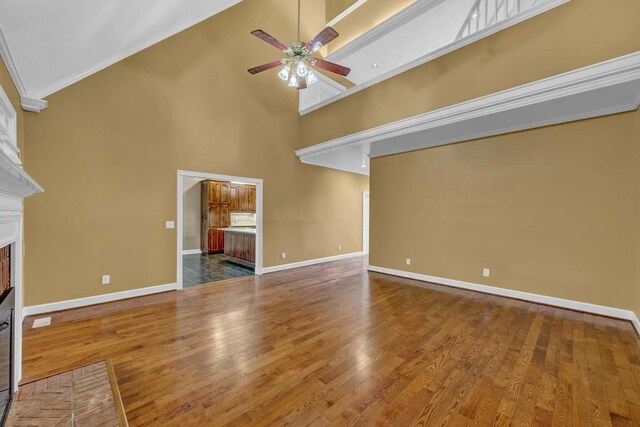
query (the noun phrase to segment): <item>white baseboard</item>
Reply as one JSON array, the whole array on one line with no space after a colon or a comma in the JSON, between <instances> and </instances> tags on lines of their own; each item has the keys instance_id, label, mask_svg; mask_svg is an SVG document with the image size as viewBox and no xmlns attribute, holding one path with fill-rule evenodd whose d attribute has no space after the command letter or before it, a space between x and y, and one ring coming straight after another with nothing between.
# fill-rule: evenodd
<instances>
[{"instance_id":1,"label":"white baseboard","mask_svg":"<svg viewBox=\"0 0 640 427\"><path fill-rule=\"evenodd\" d=\"M356 257L363 256L363 252L356 252L347 254L333 256L322 258L303 261L299 262L268 267L263 268L263 273L270 273L314 265L328 262L342 260Z\"/></svg>"},{"instance_id":2,"label":"white baseboard","mask_svg":"<svg viewBox=\"0 0 640 427\"><path fill-rule=\"evenodd\" d=\"M23 307L23 317L40 314L82 307L109 302L170 291L178 289L175 282L170 284L160 285L100 295L45 304Z\"/></svg>"},{"instance_id":3,"label":"white baseboard","mask_svg":"<svg viewBox=\"0 0 640 427\"><path fill-rule=\"evenodd\" d=\"M640 322L633 311L603 306L582 302L535 294L519 291L462 281L450 279L393 269L369 265L367 270L375 272L392 275L427 282L491 294L559 307L631 321L640 335Z\"/></svg>"},{"instance_id":4,"label":"white baseboard","mask_svg":"<svg viewBox=\"0 0 640 427\"><path fill-rule=\"evenodd\" d=\"M201 255L202 253L203 252L199 249L192 249L190 250L183 250L182 253L183 257L185 255Z\"/></svg>"}]
</instances>

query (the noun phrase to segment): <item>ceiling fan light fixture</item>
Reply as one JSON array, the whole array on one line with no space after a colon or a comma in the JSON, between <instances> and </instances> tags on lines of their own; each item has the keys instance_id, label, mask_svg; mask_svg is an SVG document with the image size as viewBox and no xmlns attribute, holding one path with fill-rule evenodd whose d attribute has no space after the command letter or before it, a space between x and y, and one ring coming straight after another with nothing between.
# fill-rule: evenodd
<instances>
[{"instance_id":1,"label":"ceiling fan light fixture","mask_svg":"<svg viewBox=\"0 0 640 427\"><path fill-rule=\"evenodd\" d=\"M310 70L307 76L307 84L310 85L314 84L318 82L318 80L314 72Z\"/></svg>"},{"instance_id":2,"label":"ceiling fan light fixture","mask_svg":"<svg viewBox=\"0 0 640 427\"><path fill-rule=\"evenodd\" d=\"M332 27L326 27L308 43L300 41L300 0L298 0L298 39L286 45L260 29L255 30L250 33L281 51L286 57L246 70L253 75L284 65L278 75L283 81L288 81L288 87L295 87L299 90L307 88L309 84L315 84L318 80L315 75L309 75L315 67L345 77L351 72L349 68L318 58L310 56L340 35Z\"/></svg>"},{"instance_id":3,"label":"ceiling fan light fixture","mask_svg":"<svg viewBox=\"0 0 640 427\"><path fill-rule=\"evenodd\" d=\"M296 68L296 74L301 77L303 77L307 75L309 71L308 67L307 67L303 61L299 61Z\"/></svg>"},{"instance_id":4,"label":"ceiling fan light fixture","mask_svg":"<svg viewBox=\"0 0 640 427\"><path fill-rule=\"evenodd\" d=\"M288 64L283 67L283 68L278 74L279 78L285 81L289 80L290 71L290 67Z\"/></svg>"}]
</instances>

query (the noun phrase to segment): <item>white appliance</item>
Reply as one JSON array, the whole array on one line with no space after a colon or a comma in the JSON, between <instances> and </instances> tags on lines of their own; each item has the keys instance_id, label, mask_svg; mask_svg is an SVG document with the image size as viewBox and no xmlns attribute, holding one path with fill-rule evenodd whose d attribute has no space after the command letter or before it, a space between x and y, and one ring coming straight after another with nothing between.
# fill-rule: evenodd
<instances>
[{"instance_id":1,"label":"white appliance","mask_svg":"<svg viewBox=\"0 0 640 427\"><path fill-rule=\"evenodd\" d=\"M256 213L231 213L230 223L231 227L256 227Z\"/></svg>"}]
</instances>

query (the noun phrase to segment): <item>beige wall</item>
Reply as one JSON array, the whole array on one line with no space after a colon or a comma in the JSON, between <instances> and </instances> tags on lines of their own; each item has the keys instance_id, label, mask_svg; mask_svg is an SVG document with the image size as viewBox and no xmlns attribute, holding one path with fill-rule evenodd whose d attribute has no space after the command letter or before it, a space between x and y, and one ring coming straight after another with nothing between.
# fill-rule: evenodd
<instances>
[{"instance_id":1,"label":"beige wall","mask_svg":"<svg viewBox=\"0 0 640 427\"><path fill-rule=\"evenodd\" d=\"M373 265L631 310L637 309L638 293L636 244L637 236L634 232L638 220L637 199L638 140L636 133L637 114L633 112L375 159L371 163L371 244L370 261ZM491 268L491 278L483 278L482 268ZM412 266L405 266L406 257L412 258Z\"/></svg>"},{"instance_id":2,"label":"beige wall","mask_svg":"<svg viewBox=\"0 0 640 427\"><path fill-rule=\"evenodd\" d=\"M183 180L183 250L195 250L200 249L201 245L201 190L200 179L196 178L184 177Z\"/></svg>"},{"instance_id":3,"label":"beige wall","mask_svg":"<svg viewBox=\"0 0 640 427\"><path fill-rule=\"evenodd\" d=\"M28 115L26 124L28 151L26 169L47 191L26 201L25 230L28 255L25 264L26 306L174 282L176 278L176 233L163 227L165 221L176 217L176 170L181 169L264 179L264 266L337 255L340 243L344 253L361 251L361 192L369 187L366 177L305 165L297 160L293 150L302 147L296 106L297 95L277 78L275 70L256 76L248 75L246 68L278 58L278 51L248 34L258 27L288 42L295 33L295 10L280 0L246 0L227 11L49 97L49 109L38 115ZM111 286L100 285L101 274L111 274ZM305 32L316 33L323 22L305 27ZM287 260L280 260L280 252L287 252Z\"/></svg>"}]
</instances>

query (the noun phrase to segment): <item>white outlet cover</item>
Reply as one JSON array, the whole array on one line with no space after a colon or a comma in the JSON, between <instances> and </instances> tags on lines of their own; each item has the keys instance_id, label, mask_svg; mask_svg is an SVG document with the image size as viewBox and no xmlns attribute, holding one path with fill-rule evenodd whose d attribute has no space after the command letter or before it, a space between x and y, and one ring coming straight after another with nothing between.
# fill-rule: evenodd
<instances>
[{"instance_id":1,"label":"white outlet cover","mask_svg":"<svg viewBox=\"0 0 640 427\"><path fill-rule=\"evenodd\" d=\"M486 277L490 277L490 269L486 268L484 268L483 271L483 276Z\"/></svg>"},{"instance_id":2,"label":"white outlet cover","mask_svg":"<svg viewBox=\"0 0 640 427\"><path fill-rule=\"evenodd\" d=\"M166 221L165 225L166 229L174 229L175 227L175 222L173 221Z\"/></svg>"},{"instance_id":3,"label":"white outlet cover","mask_svg":"<svg viewBox=\"0 0 640 427\"><path fill-rule=\"evenodd\" d=\"M286 259L286 253L282 252L284 253L281 253L281 259Z\"/></svg>"},{"instance_id":4,"label":"white outlet cover","mask_svg":"<svg viewBox=\"0 0 640 427\"><path fill-rule=\"evenodd\" d=\"M37 328L49 326L51 323L51 317L47 317L45 318L39 318L34 320L32 326L32 328Z\"/></svg>"},{"instance_id":5,"label":"white outlet cover","mask_svg":"<svg viewBox=\"0 0 640 427\"><path fill-rule=\"evenodd\" d=\"M411 265L411 260L410 258L406 258L406 265Z\"/></svg>"},{"instance_id":6,"label":"white outlet cover","mask_svg":"<svg viewBox=\"0 0 640 427\"><path fill-rule=\"evenodd\" d=\"M340 245L338 245L338 249L339 251L342 250L342 246Z\"/></svg>"},{"instance_id":7,"label":"white outlet cover","mask_svg":"<svg viewBox=\"0 0 640 427\"><path fill-rule=\"evenodd\" d=\"M109 284L110 282L110 275L103 275L102 278L102 284Z\"/></svg>"}]
</instances>

